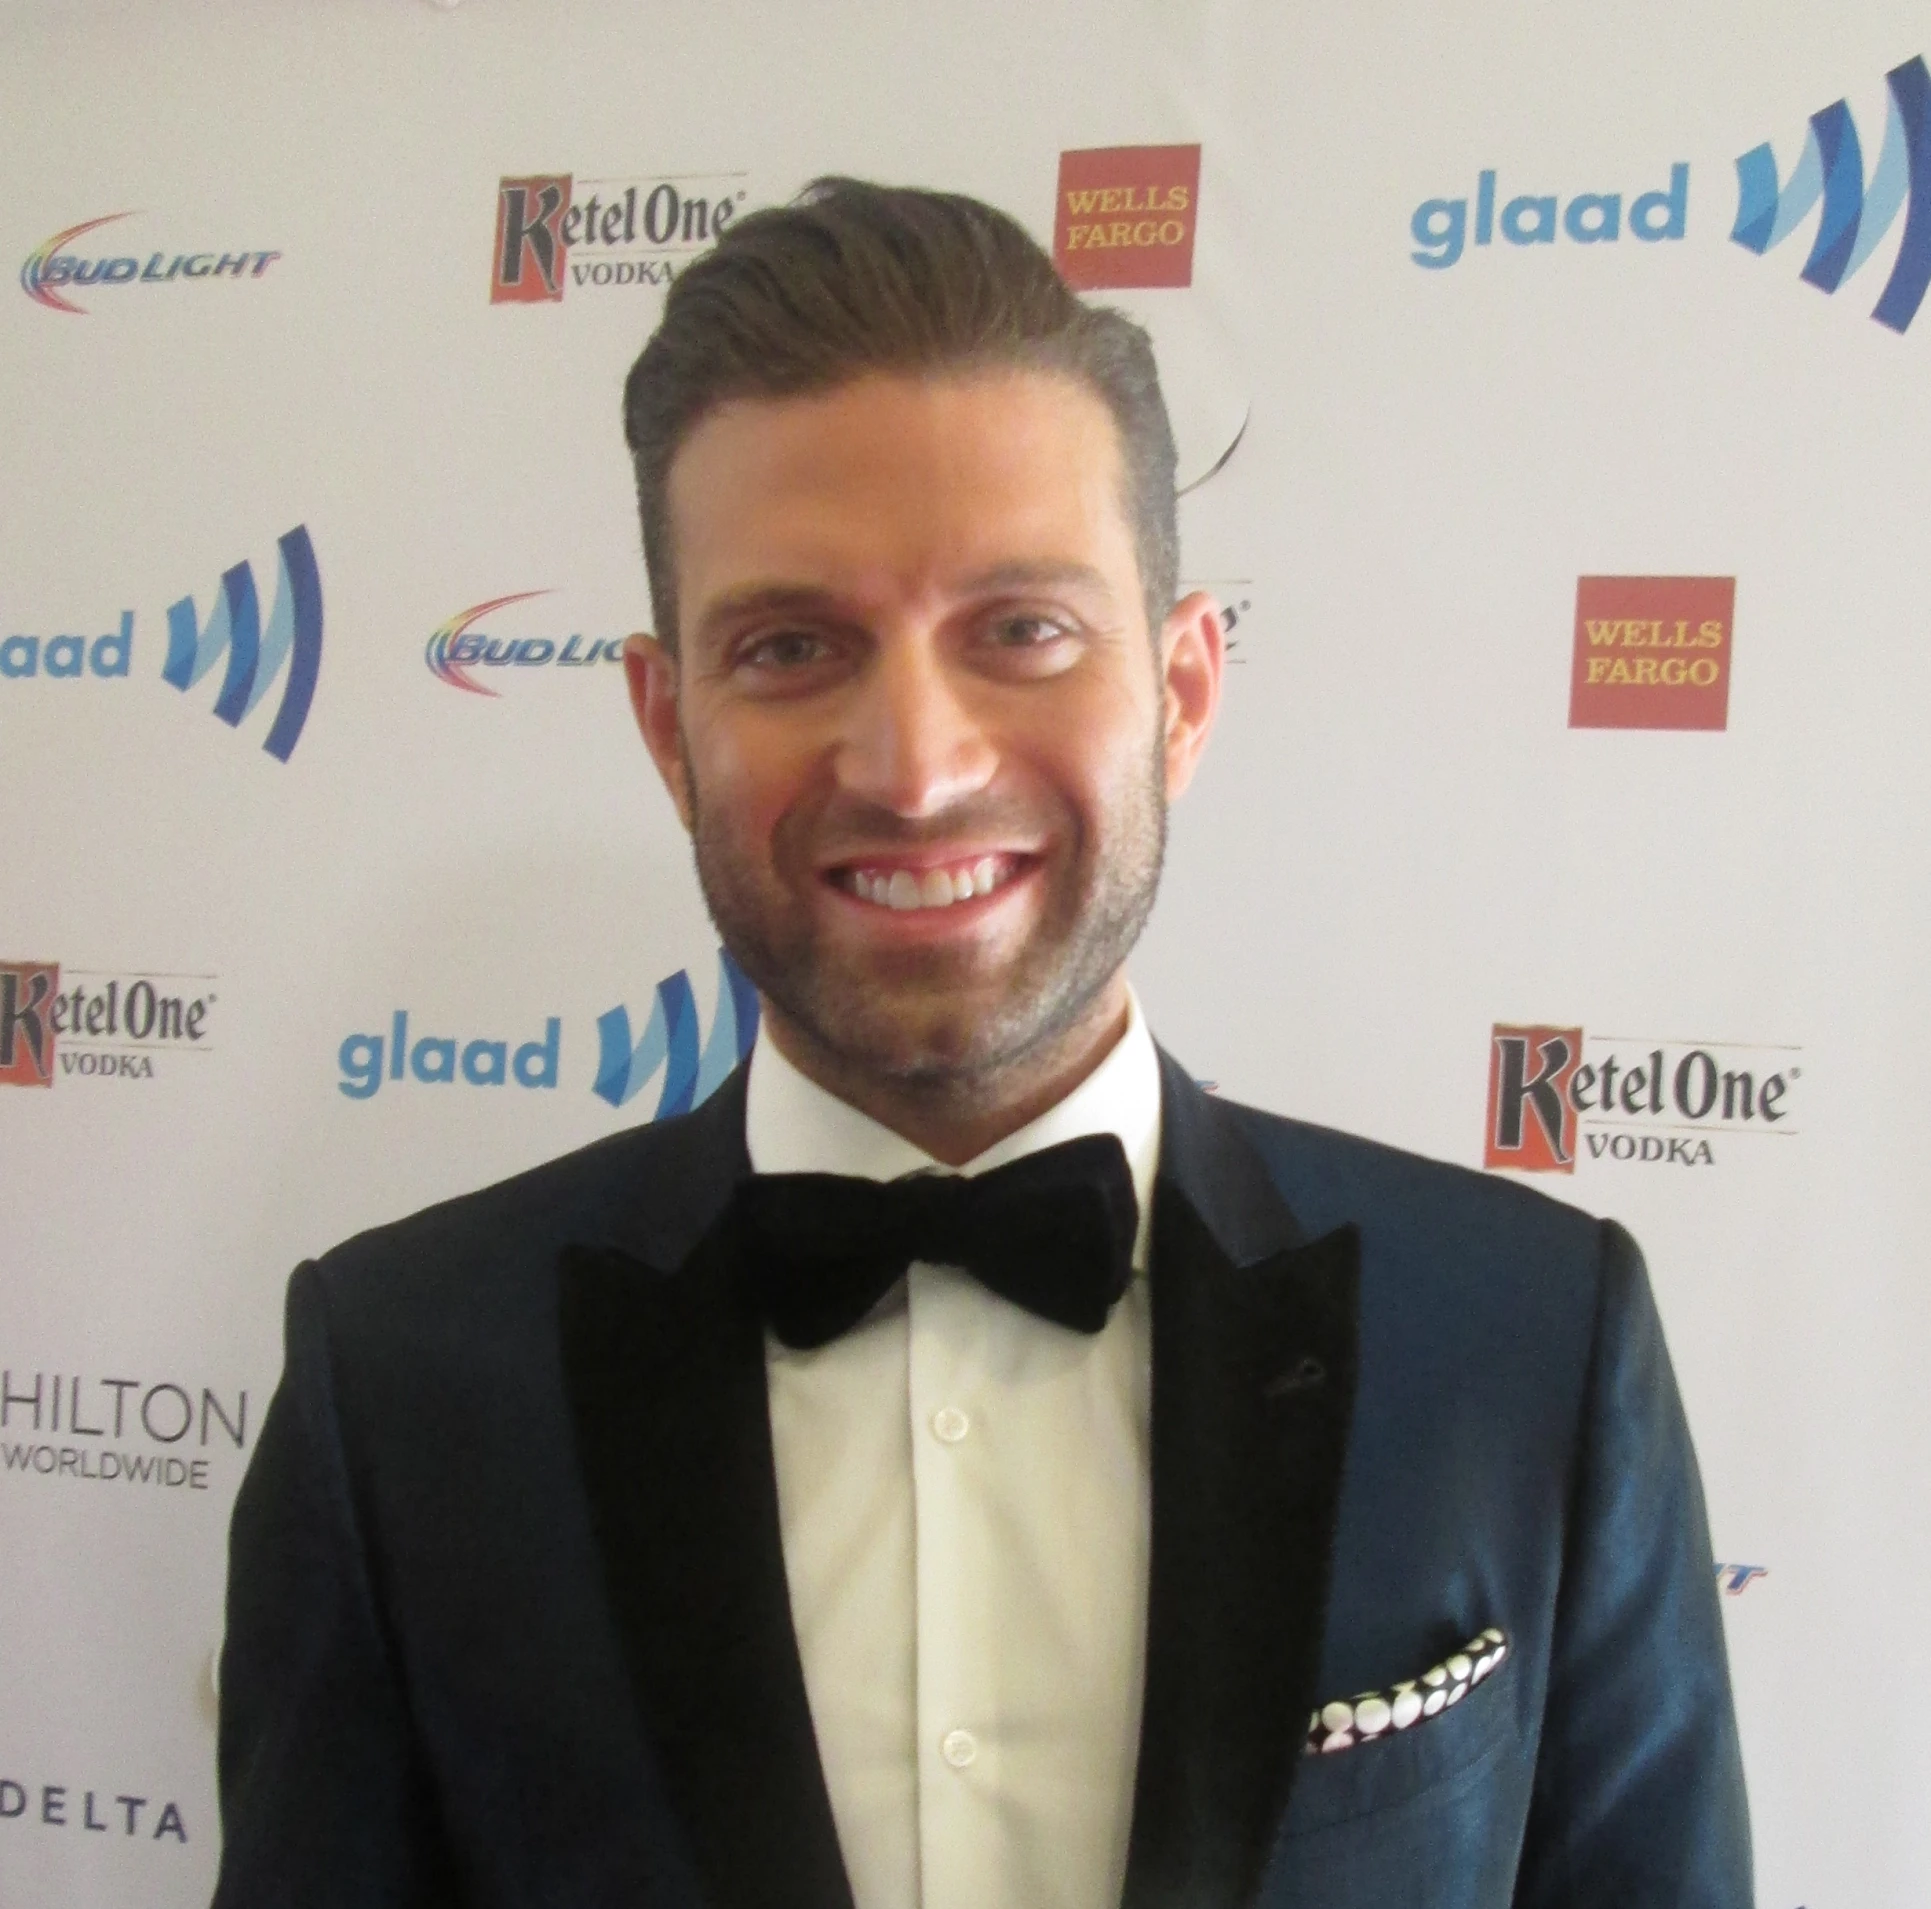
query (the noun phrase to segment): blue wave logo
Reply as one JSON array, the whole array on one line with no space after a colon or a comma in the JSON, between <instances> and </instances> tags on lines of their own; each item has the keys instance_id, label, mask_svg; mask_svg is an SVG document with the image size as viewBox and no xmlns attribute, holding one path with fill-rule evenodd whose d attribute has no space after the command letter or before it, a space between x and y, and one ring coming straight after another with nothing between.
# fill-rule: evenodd
<instances>
[{"instance_id":1,"label":"blue wave logo","mask_svg":"<svg viewBox=\"0 0 1931 1909\"><path fill-rule=\"evenodd\" d=\"M263 629L252 568L244 561L225 572L205 625L199 624L194 599L186 596L168 609L168 651L162 674L167 683L184 692L198 684L225 655L227 664L213 714L235 728L256 708L285 667L287 672L281 703L262 747L279 761L287 762L304 729L318 680L323 637L323 612L318 570L307 528L299 525L278 539L280 577L273 611Z\"/></svg>"},{"instance_id":2,"label":"blue wave logo","mask_svg":"<svg viewBox=\"0 0 1931 1909\"><path fill-rule=\"evenodd\" d=\"M1859 135L1848 103L1841 99L1811 116L1804 150L1787 182L1781 181L1772 147L1766 142L1738 158L1739 207L1731 239L1762 256L1787 238L1821 201L1821 213L1802 279L1831 294L1867 261L1903 210L1904 230L1889 279L1871 316L1900 334L1908 329L1931 285L1931 73L1920 55L1887 73L1890 101L1886 130L1875 168L1867 180Z\"/></svg>"},{"instance_id":3,"label":"blue wave logo","mask_svg":"<svg viewBox=\"0 0 1931 1909\"><path fill-rule=\"evenodd\" d=\"M629 1010L620 1004L598 1018L600 1059L593 1091L614 1107L624 1107L661 1068L663 1081L654 1118L663 1119L683 1114L708 1099L750 1051L758 1026L759 1006L755 990L729 954L720 947L717 1003L710 1032L700 1051L700 1021L688 974L681 969L658 983L649 1019L641 1039L633 1041Z\"/></svg>"}]
</instances>

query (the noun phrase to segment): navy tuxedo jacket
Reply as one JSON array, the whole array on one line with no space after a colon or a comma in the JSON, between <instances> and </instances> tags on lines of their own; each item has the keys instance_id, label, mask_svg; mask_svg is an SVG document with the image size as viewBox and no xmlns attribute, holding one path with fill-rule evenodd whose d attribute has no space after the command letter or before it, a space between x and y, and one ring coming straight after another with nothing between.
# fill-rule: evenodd
<instances>
[{"instance_id":1,"label":"navy tuxedo jacket","mask_svg":"<svg viewBox=\"0 0 1931 1909\"><path fill-rule=\"evenodd\" d=\"M1748 1825L1710 1551L1692 1451L1639 1254L1624 1232L1521 1188L1207 1097L1163 1056L1164 1134L1152 1244L1152 1534L1145 1692L1125 1908L1749 1909ZM216 1909L698 1909L851 1909L788 1611L770 1444L762 1332L714 1242L712 1223L746 1164L741 1074L689 1117L624 1133L511 1181L361 1237L296 1272L289 1289L286 1369L234 1512L220 1745L224 1851ZM1452 1709L1336 1754L1302 1753L1315 1707L1415 1677L1491 1626L1510 1640L1504 1662Z\"/></svg>"}]
</instances>

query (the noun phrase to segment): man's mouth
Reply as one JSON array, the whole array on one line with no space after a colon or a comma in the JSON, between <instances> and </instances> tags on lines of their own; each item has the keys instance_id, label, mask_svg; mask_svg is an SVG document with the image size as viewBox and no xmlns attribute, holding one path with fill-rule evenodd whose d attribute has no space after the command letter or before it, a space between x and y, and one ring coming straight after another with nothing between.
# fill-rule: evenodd
<instances>
[{"instance_id":1,"label":"man's mouth","mask_svg":"<svg viewBox=\"0 0 1931 1909\"><path fill-rule=\"evenodd\" d=\"M939 910L991 895L1011 881L1030 862L1030 857L998 852L956 862L914 867L885 863L844 865L829 872L834 885L860 900L896 911Z\"/></svg>"}]
</instances>

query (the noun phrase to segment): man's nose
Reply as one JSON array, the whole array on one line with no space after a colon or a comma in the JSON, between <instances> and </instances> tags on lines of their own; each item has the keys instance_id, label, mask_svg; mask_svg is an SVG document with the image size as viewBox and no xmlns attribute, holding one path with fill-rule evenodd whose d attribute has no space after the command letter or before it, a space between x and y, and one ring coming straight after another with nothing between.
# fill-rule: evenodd
<instances>
[{"instance_id":1,"label":"man's nose","mask_svg":"<svg viewBox=\"0 0 1931 1909\"><path fill-rule=\"evenodd\" d=\"M908 819L927 819L986 787L997 770L997 751L965 684L955 680L937 646L917 637L883 641L851 701L837 760L838 781L847 792Z\"/></svg>"}]
</instances>

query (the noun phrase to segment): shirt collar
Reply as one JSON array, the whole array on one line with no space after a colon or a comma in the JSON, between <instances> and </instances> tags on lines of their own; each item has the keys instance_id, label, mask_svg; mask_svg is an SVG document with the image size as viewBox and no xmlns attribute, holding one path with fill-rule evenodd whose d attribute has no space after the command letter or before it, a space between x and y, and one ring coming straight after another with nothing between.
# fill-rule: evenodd
<instances>
[{"instance_id":1,"label":"shirt collar","mask_svg":"<svg viewBox=\"0 0 1931 1909\"><path fill-rule=\"evenodd\" d=\"M809 1080L762 1034L756 1041L749 1065L744 1136L753 1170L762 1173L830 1172L881 1181L929 1170L975 1175L1053 1145L1090 1134L1112 1133L1120 1139L1131 1170L1139 1218L1134 1253L1135 1269L1145 1269L1150 1229L1150 1209L1161 1139L1161 1100L1158 1056L1138 1001L1129 988L1129 1019L1125 1031L1100 1064L1070 1093L1031 1122L956 1169L944 1166L916 1145Z\"/></svg>"}]
</instances>

